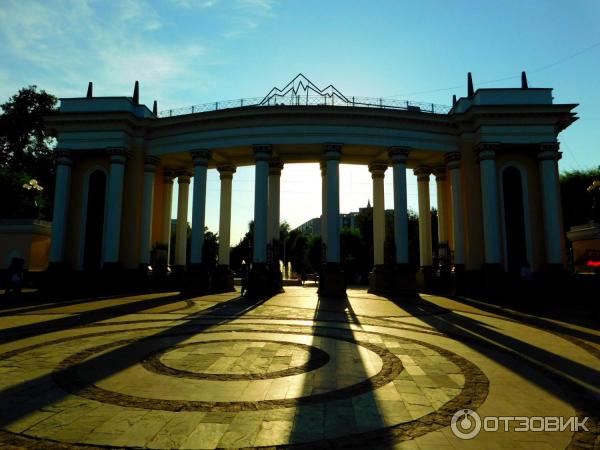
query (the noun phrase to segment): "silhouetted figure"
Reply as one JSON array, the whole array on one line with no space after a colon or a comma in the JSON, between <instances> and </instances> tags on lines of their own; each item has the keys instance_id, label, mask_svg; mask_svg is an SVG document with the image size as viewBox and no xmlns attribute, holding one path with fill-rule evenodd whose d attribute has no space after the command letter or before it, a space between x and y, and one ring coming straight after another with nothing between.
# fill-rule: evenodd
<instances>
[{"instance_id":1,"label":"silhouetted figure","mask_svg":"<svg viewBox=\"0 0 600 450\"><path fill-rule=\"evenodd\" d=\"M10 265L7 271L8 275L8 286L5 293L6 298L19 298L23 284L24 270L24 259L16 257L13 257Z\"/></svg>"},{"instance_id":2,"label":"silhouetted figure","mask_svg":"<svg viewBox=\"0 0 600 450\"><path fill-rule=\"evenodd\" d=\"M525 282L529 282L533 280L533 273L531 269L530 263L527 261L525 261L520 271L520 276L521 280Z\"/></svg>"},{"instance_id":3,"label":"silhouetted figure","mask_svg":"<svg viewBox=\"0 0 600 450\"><path fill-rule=\"evenodd\" d=\"M249 276L247 264L243 263L241 269L241 295L244 296L247 291L248 277Z\"/></svg>"}]
</instances>

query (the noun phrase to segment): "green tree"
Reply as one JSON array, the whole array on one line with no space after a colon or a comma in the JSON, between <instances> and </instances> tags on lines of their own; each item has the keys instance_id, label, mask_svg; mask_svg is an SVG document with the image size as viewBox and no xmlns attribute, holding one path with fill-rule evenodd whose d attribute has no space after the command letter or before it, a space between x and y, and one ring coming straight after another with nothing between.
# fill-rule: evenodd
<instances>
[{"instance_id":1,"label":"green tree","mask_svg":"<svg viewBox=\"0 0 600 450\"><path fill-rule=\"evenodd\" d=\"M0 117L0 188L5 199L0 213L1 217L30 217L38 212L41 217L51 219L54 185L54 163L51 149L55 142L55 136L44 127L44 116L56 110L57 98L43 90L38 91L37 86L33 85L22 89L1 106L2 110ZM34 178L43 189L35 193L22 187Z\"/></svg>"},{"instance_id":2,"label":"green tree","mask_svg":"<svg viewBox=\"0 0 600 450\"><path fill-rule=\"evenodd\" d=\"M313 235L309 237L308 244L308 261L313 272L317 272L322 264L323 248L323 242L321 236L315 236Z\"/></svg>"},{"instance_id":3,"label":"green tree","mask_svg":"<svg viewBox=\"0 0 600 450\"><path fill-rule=\"evenodd\" d=\"M298 229L290 231L286 244L286 256L290 263L294 272L299 273L305 272L310 270L310 266L308 260L308 237Z\"/></svg>"},{"instance_id":4,"label":"green tree","mask_svg":"<svg viewBox=\"0 0 600 450\"><path fill-rule=\"evenodd\" d=\"M591 220L592 202L592 194L586 190L591 185L593 181L600 179L600 167L591 169L570 171L563 172L560 176L560 184L564 230L567 231L573 226L585 224Z\"/></svg>"}]
</instances>

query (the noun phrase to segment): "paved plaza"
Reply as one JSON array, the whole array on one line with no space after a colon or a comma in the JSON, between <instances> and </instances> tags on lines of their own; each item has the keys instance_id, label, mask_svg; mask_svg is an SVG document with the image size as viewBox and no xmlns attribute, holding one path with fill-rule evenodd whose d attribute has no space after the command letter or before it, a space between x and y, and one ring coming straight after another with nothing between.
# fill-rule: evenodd
<instances>
[{"instance_id":1,"label":"paved plaza","mask_svg":"<svg viewBox=\"0 0 600 450\"><path fill-rule=\"evenodd\" d=\"M598 424L600 389L600 330L571 321L552 320L466 299L456 300L424 294L417 300L393 301L350 288L347 300L319 299L315 287L286 287L286 292L266 300L254 300L231 293L182 299L177 293L168 293L0 307L0 447L5 448L78 448L102 447L191 448L306 447L440 449L464 448L549 449L600 447ZM453 434L451 423L456 411L474 409L482 419L498 416L556 416L584 421L589 431L514 431L520 424L507 420L509 431L480 431L473 439L460 439Z\"/></svg>"}]
</instances>

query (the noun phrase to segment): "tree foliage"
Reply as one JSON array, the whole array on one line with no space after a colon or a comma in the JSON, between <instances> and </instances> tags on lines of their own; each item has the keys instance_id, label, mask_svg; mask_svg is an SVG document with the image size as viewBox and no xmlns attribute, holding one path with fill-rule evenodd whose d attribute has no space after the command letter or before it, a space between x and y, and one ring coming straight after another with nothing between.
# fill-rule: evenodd
<instances>
[{"instance_id":1,"label":"tree foliage","mask_svg":"<svg viewBox=\"0 0 600 450\"><path fill-rule=\"evenodd\" d=\"M591 220L592 200L592 194L586 190L591 185L593 181L600 179L600 167L585 170L565 171L560 176L560 182L564 230L567 231L573 226L585 224Z\"/></svg>"},{"instance_id":2,"label":"tree foliage","mask_svg":"<svg viewBox=\"0 0 600 450\"><path fill-rule=\"evenodd\" d=\"M1 106L2 110L0 117L0 188L6 200L0 210L0 217L30 217L39 215L44 218L51 218L51 213L54 185L54 166L51 148L55 141L55 136L44 127L44 116L56 110L57 98L33 85L22 89ZM45 189L43 191L33 192L23 189L23 185L33 178Z\"/></svg>"}]
</instances>

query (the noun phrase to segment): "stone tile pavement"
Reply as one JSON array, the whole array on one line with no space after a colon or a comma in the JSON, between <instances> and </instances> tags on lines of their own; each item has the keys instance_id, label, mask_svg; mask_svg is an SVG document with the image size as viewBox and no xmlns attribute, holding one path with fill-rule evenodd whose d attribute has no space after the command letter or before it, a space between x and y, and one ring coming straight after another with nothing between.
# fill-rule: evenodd
<instances>
[{"instance_id":1,"label":"stone tile pavement","mask_svg":"<svg viewBox=\"0 0 600 450\"><path fill-rule=\"evenodd\" d=\"M322 447L423 449L432 448L600 448L598 425L600 390L600 330L565 321L549 320L469 300L424 295L418 300L390 300L350 288L347 299L320 299L314 287L286 287L286 292L260 302L232 293L182 299L175 292L0 308L0 447L5 448L177 448ZM517 431L519 423L511 418L499 423L494 417L556 417L584 422L589 431ZM476 431L477 419L466 410L475 411L483 425L501 424L500 431L481 430L470 439L460 439L456 434Z\"/></svg>"}]
</instances>

